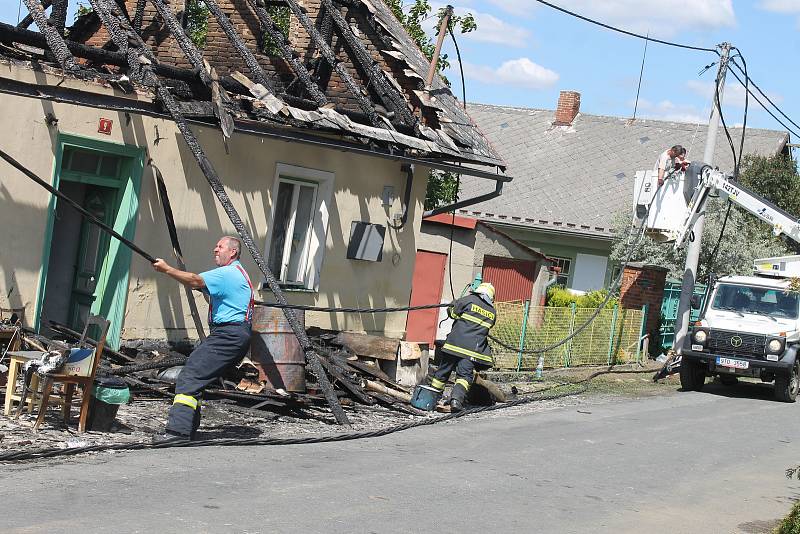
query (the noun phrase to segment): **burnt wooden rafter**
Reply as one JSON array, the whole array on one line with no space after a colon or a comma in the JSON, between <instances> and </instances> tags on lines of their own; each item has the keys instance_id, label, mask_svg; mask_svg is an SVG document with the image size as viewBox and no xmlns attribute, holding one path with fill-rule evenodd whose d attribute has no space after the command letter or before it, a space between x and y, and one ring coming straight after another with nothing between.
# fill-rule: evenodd
<instances>
[{"instance_id":1,"label":"burnt wooden rafter","mask_svg":"<svg viewBox=\"0 0 800 534\"><path fill-rule=\"evenodd\" d=\"M274 94L276 91L273 83L266 75L263 69L254 55L240 36L227 16L220 8L215 0L204 0L204 2L213 16L214 16L231 43L242 58L250 71L256 82L267 88Z\"/></svg>"},{"instance_id":2,"label":"burnt wooden rafter","mask_svg":"<svg viewBox=\"0 0 800 534\"><path fill-rule=\"evenodd\" d=\"M45 9L38 0L23 0L24 4L29 12L40 31L46 38L49 48L62 68L66 71L77 71L79 67L68 48L64 39L54 26L50 24L45 13Z\"/></svg>"},{"instance_id":3,"label":"burnt wooden rafter","mask_svg":"<svg viewBox=\"0 0 800 534\"><path fill-rule=\"evenodd\" d=\"M141 31L143 22L145 9L147 0L137 0L134 13L133 22L133 26L136 32L141 35Z\"/></svg>"},{"instance_id":4,"label":"burnt wooden rafter","mask_svg":"<svg viewBox=\"0 0 800 534\"><path fill-rule=\"evenodd\" d=\"M371 101L362 92L363 87L350 74L342 63L337 59L335 54L303 9L296 0L288 0L288 6L309 35L317 49L324 58L336 71L345 83L351 93L356 99L359 106L366 115L373 126L387 128L391 126L387 121L383 121L378 115Z\"/></svg>"},{"instance_id":5,"label":"burnt wooden rafter","mask_svg":"<svg viewBox=\"0 0 800 534\"><path fill-rule=\"evenodd\" d=\"M180 22L173 13L169 5L162 2L162 0L151 0L151 2L156 9L166 25L168 30L175 40L194 69L198 70L199 75L204 84L210 86L211 82L209 74L205 69L202 55L186 34Z\"/></svg>"},{"instance_id":6,"label":"burnt wooden rafter","mask_svg":"<svg viewBox=\"0 0 800 534\"><path fill-rule=\"evenodd\" d=\"M411 112L405 99L388 78L387 74L371 54L359 37L355 35L344 17L331 0L322 0L322 4L325 8L327 16L331 18L337 33L344 41L351 52L351 56L355 62L362 70L380 98L387 108L395 113L405 125L413 127L417 124L417 120Z\"/></svg>"},{"instance_id":7,"label":"burnt wooden rafter","mask_svg":"<svg viewBox=\"0 0 800 534\"><path fill-rule=\"evenodd\" d=\"M151 67L155 58L140 36L130 28L127 35L119 30L124 29L127 23L120 11L109 7L106 0L90 0L102 21L114 21L107 29L116 45L121 49L128 49L129 42L136 48L145 48L144 56L149 62L141 62L130 54L126 55L130 70L140 69L145 79L153 81L159 100L172 118L210 186L266 280L278 303L288 305L276 279L267 266L261 251L230 200L217 172L203 150L198 140L189 127L176 101L169 91L154 74ZM349 425L349 421L341 406L320 362L319 358L303 328L299 324L293 310L286 308L284 312L286 318L304 351L307 361L338 423L342 425ZM151 0L158 3L162 0Z\"/></svg>"},{"instance_id":8,"label":"burnt wooden rafter","mask_svg":"<svg viewBox=\"0 0 800 534\"><path fill-rule=\"evenodd\" d=\"M108 5L106 0L90 0L93 9L108 32L113 42L126 58L128 65L128 74L131 80L151 86L155 84L155 76L151 70L143 70L144 66L157 63L149 48L133 30L126 18L121 13L117 5Z\"/></svg>"},{"instance_id":9,"label":"burnt wooden rafter","mask_svg":"<svg viewBox=\"0 0 800 534\"><path fill-rule=\"evenodd\" d=\"M52 4L51 17L52 22L59 34L63 36L65 33L65 29L67 14L67 0L53 0Z\"/></svg>"},{"instance_id":10,"label":"burnt wooden rafter","mask_svg":"<svg viewBox=\"0 0 800 534\"><path fill-rule=\"evenodd\" d=\"M285 36L267 10L254 0L248 0L248 3L255 13L259 20L263 31L267 33L285 61L290 64L296 75L303 85L306 90L319 107L327 103L327 99L313 79L303 63L296 57Z\"/></svg>"},{"instance_id":11,"label":"burnt wooden rafter","mask_svg":"<svg viewBox=\"0 0 800 534\"><path fill-rule=\"evenodd\" d=\"M34 21L33 15L29 12L17 25L18 28L28 28ZM45 10L51 6L53 0L42 0L41 3L42 6Z\"/></svg>"}]
</instances>

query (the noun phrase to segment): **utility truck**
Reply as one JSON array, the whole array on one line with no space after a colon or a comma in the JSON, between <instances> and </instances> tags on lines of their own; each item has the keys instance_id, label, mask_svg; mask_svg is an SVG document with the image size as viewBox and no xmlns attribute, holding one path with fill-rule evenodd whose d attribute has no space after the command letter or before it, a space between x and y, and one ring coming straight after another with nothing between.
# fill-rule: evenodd
<instances>
[{"instance_id":1,"label":"utility truck","mask_svg":"<svg viewBox=\"0 0 800 534\"><path fill-rule=\"evenodd\" d=\"M774 382L775 398L785 402L795 402L800 390L800 292L800 256L754 259L753 276L725 276L717 279L712 275L699 319L690 328L683 347L676 347L680 355L680 379L683 390L702 390L706 377L718 376L724 385L734 385L740 377L753 377L765 382ZM737 183L729 176L702 163L694 162L684 171L673 173L659 188L656 174L650 170L637 172L634 193L634 218L649 235L660 241L673 241L677 249L692 237L692 229L710 197L726 198L772 226L773 233L800 242L800 225L794 217ZM691 304L696 309L701 307L699 296L693 295Z\"/></svg>"}]
</instances>

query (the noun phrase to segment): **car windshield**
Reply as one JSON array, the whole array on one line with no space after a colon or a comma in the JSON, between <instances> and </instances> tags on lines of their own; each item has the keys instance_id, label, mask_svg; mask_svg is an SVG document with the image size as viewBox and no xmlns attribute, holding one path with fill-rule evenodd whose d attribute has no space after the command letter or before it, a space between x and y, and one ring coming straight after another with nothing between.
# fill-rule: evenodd
<instances>
[{"instance_id":1,"label":"car windshield","mask_svg":"<svg viewBox=\"0 0 800 534\"><path fill-rule=\"evenodd\" d=\"M713 309L745 313L759 314L774 317L796 319L798 315L798 292L785 290L767 288L756 286L748 286L729 284L720 284L716 290L712 305Z\"/></svg>"}]
</instances>

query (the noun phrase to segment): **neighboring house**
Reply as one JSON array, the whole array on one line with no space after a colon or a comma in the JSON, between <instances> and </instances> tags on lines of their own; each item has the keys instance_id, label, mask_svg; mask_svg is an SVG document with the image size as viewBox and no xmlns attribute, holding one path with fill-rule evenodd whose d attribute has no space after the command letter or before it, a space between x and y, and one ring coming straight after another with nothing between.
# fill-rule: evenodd
<instances>
[{"instance_id":1,"label":"neighboring house","mask_svg":"<svg viewBox=\"0 0 800 534\"><path fill-rule=\"evenodd\" d=\"M411 299L412 306L441 302L451 302L463 294L466 287L479 277L481 281L490 282L496 287L495 302L528 301L536 305L543 305L553 263L551 259L510 237L493 225L467 217L442 214L423 218L422 231L418 244ZM442 339L450 329L445 308L414 311L409 313L406 340L432 342L435 336Z\"/></svg>"},{"instance_id":2,"label":"neighboring house","mask_svg":"<svg viewBox=\"0 0 800 534\"><path fill-rule=\"evenodd\" d=\"M219 235L236 233L196 162L163 97L155 98L157 85L163 84L185 117L205 154L218 172L233 205L258 244L291 303L321 306L401 306L408 305L429 168L451 169L453 163L467 163L492 184L504 165L439 78L426 90L423 80L430 65L381 0L355 0L344 8L325 0L288 1L290 32L279 47L262 2L219 0L223 13L209 17L207 43L201 55L183 38L179 20L185 2L97 1L109 10L83 16L66 33L56 16L40 15L41 34L0 23L0 104L5 126L0 133L0 148L153 255L172 259L172 248L154 178L155 166L163 173L188 269L199 272L213 267L211 251ZM26 324L45 329L49 319L79 329L90 310L111 319L111 346L134 339L196 340L185 294L173 280L155 273L149 263L92 225L20 173L0 161L3 241L0 280L1 307L24 308ZM306 313L306 325L402 337L407 314L348 314ZM133 32L110 45L105 25L119 25L135 25L150 50L142 48ZM246 250L242 258L255 284L263 279ZM141 77L141 65L154 65L157 78ZM256 297L269 300L272 293L262 289ZM202 315L208 309L202 298L197 299ZM63 35L82 43L64 44ZM167 10L157 16L154 5Z\"/></svg>"},{"instance_id":3,"label":"neighboring house","mask_svg":"<svg viewBox=\"0 0 800 534\"><path fill-rule=\"evenodd\" d=\"M707 126L645 119L628 119L579 113L580 93L562 91L556 111L473 104L467 105L470 115L507 163L514 182L505 185L501 196L457 212L491 224L521 242L553 259L561 270L557 281L567 287L584 291L604 287L617 272L618 265L608 261L614 235L612 229L615 216L632 209L633 183L636 171L652 169L659 154L677 143L687 148L689 160L703 157ZM744 148L744 154L771 155L788 152L788 136L787 132L747 128ZM732 171L733 161L730 146L720 126L713 163L723 170ZM490 188L479 180L463 177L459 198L467 198L487 192ZM738 151L741 128L731 128L730 133Z\"/></svg>"}]
</instances>

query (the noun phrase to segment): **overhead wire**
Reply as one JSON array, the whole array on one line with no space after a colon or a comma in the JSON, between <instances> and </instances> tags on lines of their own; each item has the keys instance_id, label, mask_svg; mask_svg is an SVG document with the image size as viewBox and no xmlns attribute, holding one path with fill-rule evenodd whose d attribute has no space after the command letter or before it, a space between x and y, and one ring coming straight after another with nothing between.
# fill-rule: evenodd
<instances>
[{"instance_id":1,"label":"overhead wire","mask_svg":"<svg viewBox=\"0 0 800 534\"><path fill-rule=\"evenodd\" d=\"M687 45L649 37L649 35L643 35L609 25L579 14L543 0L535 0L539 3L561 12L612 31L645 40L669 46L685 49L715 53L719 55L719 52L714 48L710 48Z\"/></svg>"},{"instance_id":2,"label":"overhead wire","mask_svg":"<svg viewBox=\"0 0 800 534\"><path fill-rule=\"evenodd\" d=\"M756 94L749 90L748 85L737 74L734 70L730 70L731 73L746 90L746 93L751 97L775 120L788 131L800 139L800 133L790 127L773 113L768 106L763 103ZM733 60L730 62L744 75L742 68ZM772 105L782 114L784 113L772 103ZM756 86L755 85L750 78L750 85ZM796 124L791 119L787 119L794 124Z\"/></svg>"}]
</instances>

